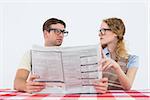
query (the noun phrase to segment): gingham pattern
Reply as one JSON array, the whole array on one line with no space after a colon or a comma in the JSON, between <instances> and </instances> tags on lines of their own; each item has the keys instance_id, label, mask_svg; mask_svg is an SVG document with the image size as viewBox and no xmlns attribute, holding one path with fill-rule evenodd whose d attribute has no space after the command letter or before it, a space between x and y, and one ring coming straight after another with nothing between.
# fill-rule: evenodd
<instances>
[{"instance_id":1,"label":"gingham pattern","mask_svg":"<svg viewBox=\"0 0 150 100\"><path fill-rule=\"evenodd\" d=\"M115 90L111 90L104 94L32 94L20 92L14 90L6 89L0 89L0 100L5 100L5 99L9 100L13 99L14 100L21 99L32 100L36 99L41 100L150 100L150 89L144 90L139 90L137 91L133 90L129 91Z\"/></svg>"}]
</instances>

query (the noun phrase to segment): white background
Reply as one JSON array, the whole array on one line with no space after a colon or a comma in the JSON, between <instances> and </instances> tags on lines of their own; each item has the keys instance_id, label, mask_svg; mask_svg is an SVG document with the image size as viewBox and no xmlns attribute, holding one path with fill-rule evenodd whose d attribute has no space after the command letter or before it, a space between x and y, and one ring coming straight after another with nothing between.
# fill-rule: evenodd
<instances>
[{"instance_id":1,"label":"white background","mask_svg":"<svg viewBox=\"0 0 150 100\"><path fill-rule=\"evenodd\" d=\"M132 2L128 1L118 1L106 0L105 2L96 0L92 1L84 0L82 2L78 0L76 1L60 1L58 0L49 2L45 0L36 2L35 0L31 1L27 0L28 1L17 1L13 2L10 0L0 2L0 88L13 88L13 82L18 65L22 56L26 50L30 49L33 44L43 45L43 40L42 25L48 18L55 17L59 18L65 21L67 25L67 29L69 33L68 37L65 38L62 46L67 46L86 45L95 44L99 43L98 32L102 18L103 19L111 17L117 17L123 19L126 26L126 31L125 38L128 50L132 54L137 54L140 58L140 63L138 72L135 80L133 85L133 89L141 89L150 88L148 82L150 82L148 75L148 70L149 65L148 60L149 56L148 47L148 41L149 37L148 32L148 13L149 13L147 1L141 0L133 0Z\"/></svg>"}]
</instances>

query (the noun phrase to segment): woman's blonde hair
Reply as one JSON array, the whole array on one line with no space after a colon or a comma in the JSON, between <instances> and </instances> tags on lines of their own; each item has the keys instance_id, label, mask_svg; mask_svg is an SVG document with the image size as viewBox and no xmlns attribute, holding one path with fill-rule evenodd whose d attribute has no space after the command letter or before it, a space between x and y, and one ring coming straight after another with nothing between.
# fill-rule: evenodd
<instances>
[{"instance_id":1,"label":"woman's blonde hair","mask_svg":"<svg viewBox=\"0 0 150 100\"><path fill-rule=\"evenodd\" d=\"M125 26L122 20L118 18L107 18L109 19L104 19L103 22L104 22L108 25L112 32L116 34L118 39L116 50L117 59L124 58L124 59L128 59L128 55L127 51L125 47L124 38L125 30Z\"/></svg>"}]
</instances>

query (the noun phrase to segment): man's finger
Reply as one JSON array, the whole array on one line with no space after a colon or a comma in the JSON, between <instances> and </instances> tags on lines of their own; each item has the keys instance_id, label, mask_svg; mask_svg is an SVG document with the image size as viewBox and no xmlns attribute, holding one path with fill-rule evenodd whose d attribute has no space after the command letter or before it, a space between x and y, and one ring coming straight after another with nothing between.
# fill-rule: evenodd
<instances>
[{"instance_id":1,"label":"man's finger","mask_svg":"<svg viewBox=\"0 0 150 100\"><path fill-rule=\"evenodd\" d=\"M30 75L29 81L33 81L35 79L41 78L37 75L32 75L34 74Z\"/></svg>"},{"instance_id":2,"label":"man's finger","mask_svg":"<svg viewBox=\"0 0 150 100\"><path fill-rule=\"evenodd\" d=\"M29 86L28 88L29 90L40 89L44 89L46 87L44 86Z\"/></svg>"},{"instance_id":3,"label":"man's finger","mask_svg":"<svg viewBox=\"0 0 150 100\"><path fill-rule=\"evenodd\" d=\"M31 82L30 85L39 86L45 86L47 84L43 82Z\"/></svg>"}]
</instances>

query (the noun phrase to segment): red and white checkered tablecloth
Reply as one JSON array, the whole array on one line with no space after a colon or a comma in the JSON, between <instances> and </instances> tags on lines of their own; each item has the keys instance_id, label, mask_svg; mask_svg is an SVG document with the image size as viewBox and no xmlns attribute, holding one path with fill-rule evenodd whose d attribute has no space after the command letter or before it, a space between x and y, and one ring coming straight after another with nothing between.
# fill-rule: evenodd
<instances>
[{"instance_id":1,"label":"red and white checkered tablecloth","mask_svg":"<svg viewBox=\"0 0 150 100\"><path fill-rule=\"evenodd\" d=\"M21 92L15 91L17 90L4 89L0 89L0 100L5 100L5 99L9 100L10 99L16 100L20 99L31 100L37 99L40 100L150 100L150 89L144 90L132 90L128 91L118 90L111 90L104 94L49 94L51 93L47 94L32 94Z\"/></svg>"}]
</instances>

